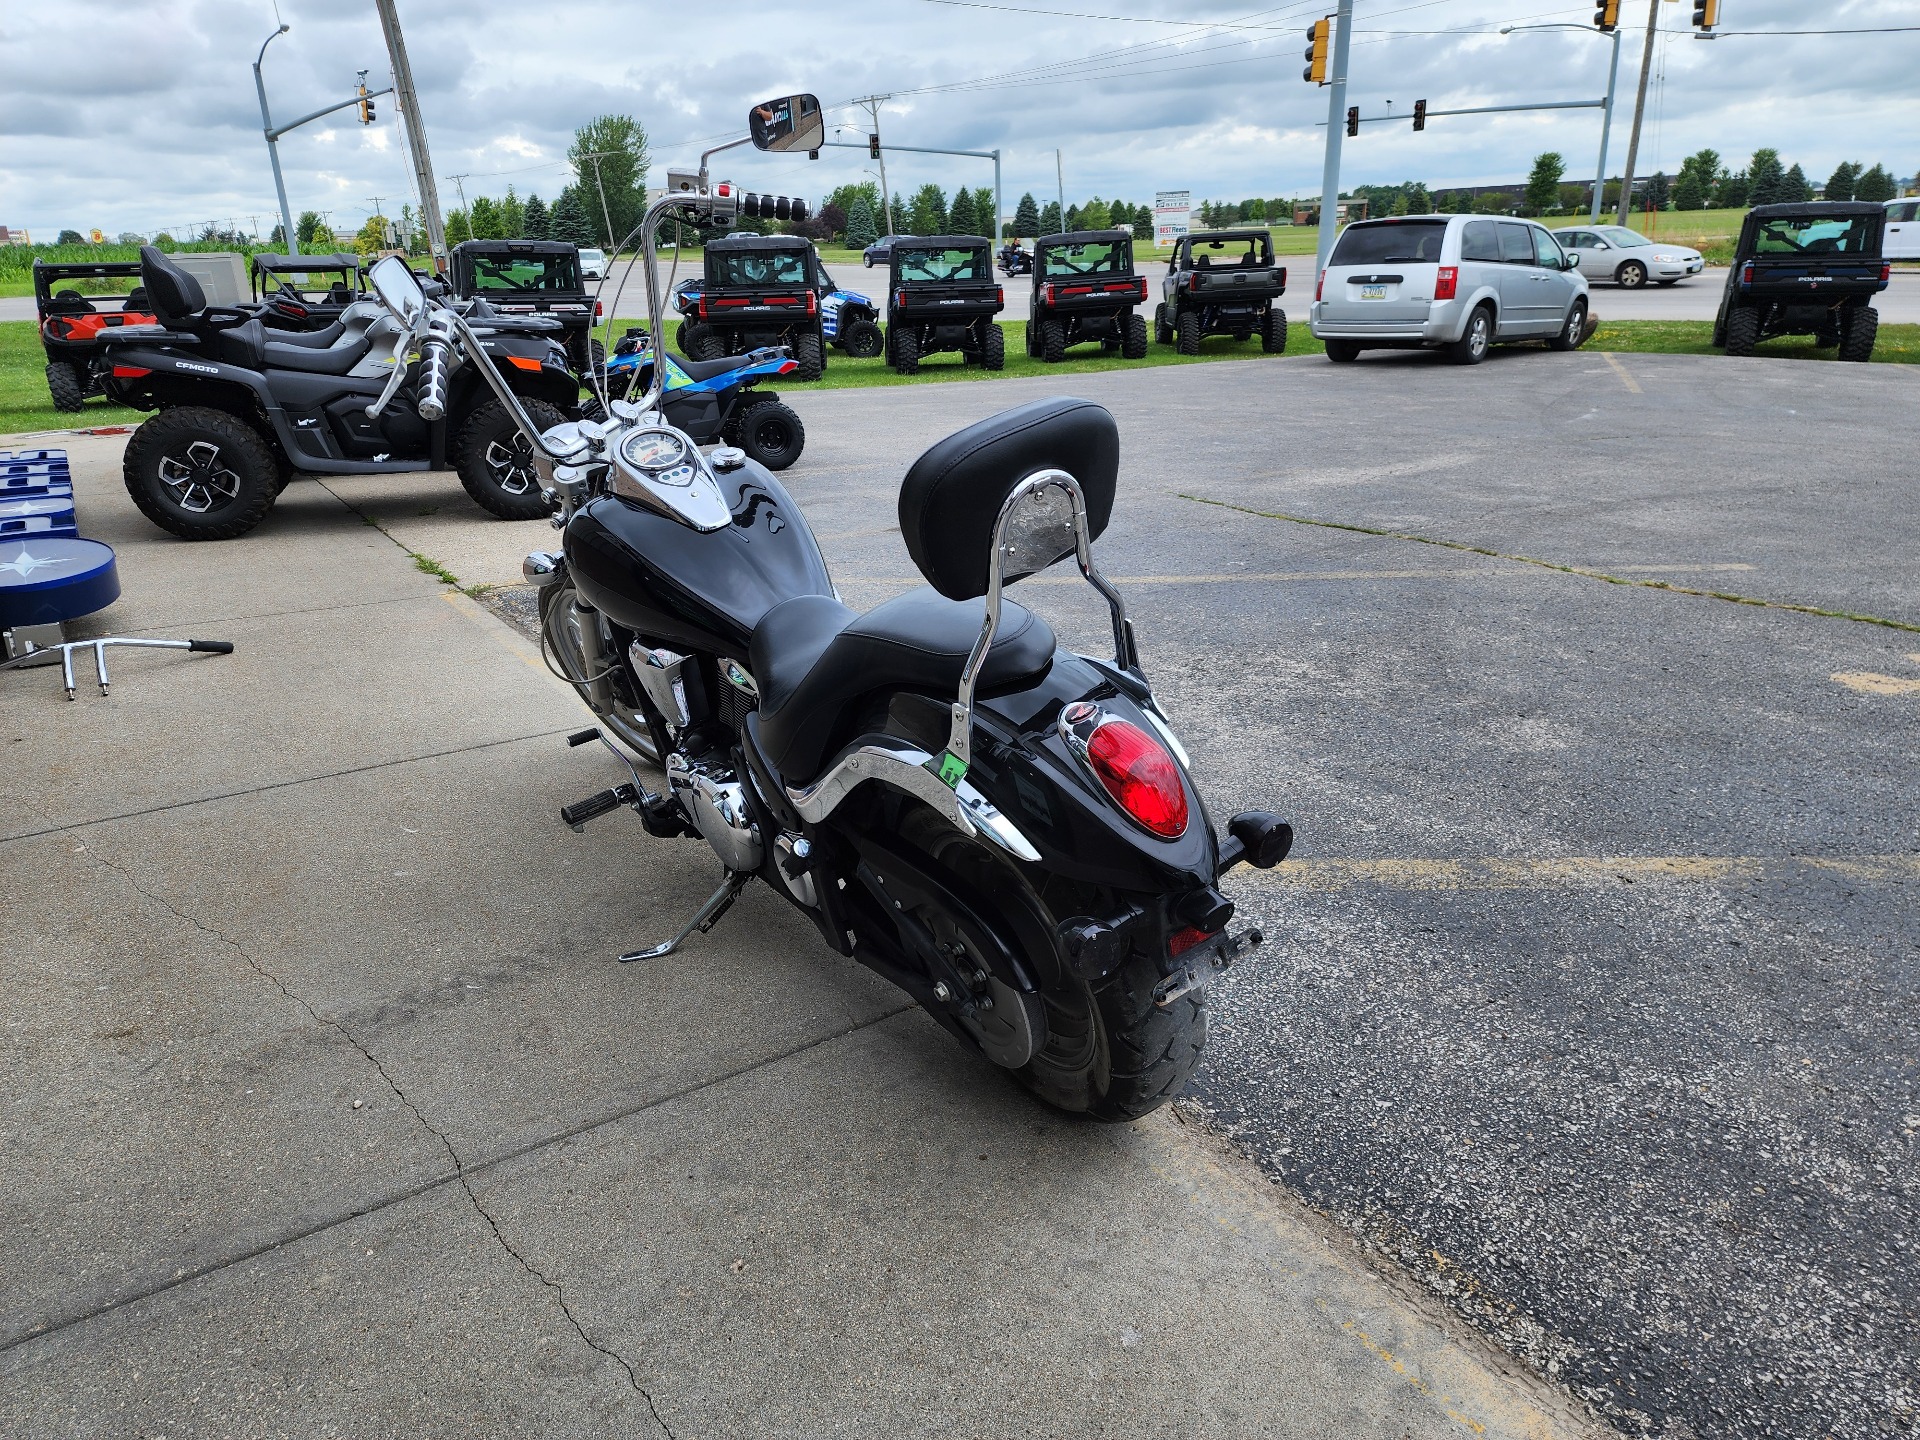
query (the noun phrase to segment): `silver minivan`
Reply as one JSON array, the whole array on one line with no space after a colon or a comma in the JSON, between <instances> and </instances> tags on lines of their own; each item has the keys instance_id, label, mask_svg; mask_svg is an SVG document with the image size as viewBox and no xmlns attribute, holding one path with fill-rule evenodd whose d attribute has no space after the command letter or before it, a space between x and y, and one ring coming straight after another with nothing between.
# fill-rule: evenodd
<instances>
[{"instance_id":1,"label":"silver minivan","mask_svg":"<svg viewBox=\"0 0 1920 1440\"><path fill-rule=\"evenodd\" d=\"M1553 349L1572 350L1584 340L1589 305L1587 283L1547 229L1526 220L1462 215L1426 215L1355 222L1343 231L1319 280L1308 323L1312 334L1323 341L1330 360L1347 363L1367 348L1436 348L1456 363L1477 364L1494 343L1543 340Z\"/></svg>"}]
</instances>

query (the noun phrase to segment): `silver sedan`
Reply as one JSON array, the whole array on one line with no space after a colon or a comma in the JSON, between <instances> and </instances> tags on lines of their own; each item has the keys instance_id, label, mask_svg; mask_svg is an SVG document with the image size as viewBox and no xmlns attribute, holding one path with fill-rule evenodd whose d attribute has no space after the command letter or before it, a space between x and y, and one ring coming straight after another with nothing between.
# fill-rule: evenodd
<instances>
[{"instance_id":1,"label":"silver sedan","mask_svg":"<svg viewBox=\"0 0 1920 1440\"><path fill-rule=\"evenodd\" d=\"M1617 226L1565 228L1553 233L1562 247L1577 260L1579 272L1590 281L1611 281L1626 289L1638 289L1650 282L1668 286L1700 273L1705 263L1699 251L1687 247L1652 241L1632 230Z\"/></svg>"}]
</instances>

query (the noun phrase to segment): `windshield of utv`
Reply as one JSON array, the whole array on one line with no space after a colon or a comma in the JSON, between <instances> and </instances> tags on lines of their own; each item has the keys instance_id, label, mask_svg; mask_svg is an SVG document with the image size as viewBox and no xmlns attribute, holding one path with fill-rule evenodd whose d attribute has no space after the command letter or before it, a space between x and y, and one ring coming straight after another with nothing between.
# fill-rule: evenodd
<instances>
[{"instance_id":1,"label":"windshield of utv","mask_svg":"<svg viewBox=\"0 0 1920 1440\"><path fill-rule=\"evenodd\" d=\"M1756 232L1754 248L1757 254L1778 254L1861 253L1866 249L1871 216L1833 217L1782 217L1761 221Z\"/></svg>"},{"instance_id":2,"label":"windshield of utv","mask_svg":"<svg viewBox=\"0 0 1920 1440\"><path fill-rule=\"evenodd\" d=\"M582 288L578 275L575 257L571 254L476 256L471 259L474 290L493 292L551 293L580 293Z\"/></svg>"},{"instance_id":3,"label":"windshield of utv","mask_svg":"<svg viewBox=\"0 0 1920 1440\"><path fill-rule=\"evenodd\" d=\"M801 251L774 251L755 250L708 255L708 264L717 271L710 282L717 286L730 287L791 286L802 287L808 284L807 252Z\"/></svg>"},{"instance_id":4,"label":"windshield of utv","mask_svg":"<svg viewBox=\"0 0 1920 1440\"><path fill-rule=\"evenodd\" d=\"M1045 277L1100 275L1126 275L1131 273L1129 246L1120 241L1098 241L1047 248L1042 257L1042 272Z\"/></svg>"},{"instance_id":5,"label":"windshield of utv","mask_svg":"<svg viewBox=\"0 0 1920 1440\"><path fill-rule=\"evenodd\" d=\"M909 248L895 243L894 259L902 283L987 282L992 280L990 253L984 248Z\"/></svg>"},{"instance_id":6,"label":"windshield of utv","mask_svg":"<svg viewBox=\"0 0 1920 1440\"><path fill-rule=\"evenodd\" d=\"M1263 237L1240 237L1232 239L1190 239L1188 252L1192 266L1197 269L1266 267L1272 264L1271 244Z\"/></svg>"}]
</instances>

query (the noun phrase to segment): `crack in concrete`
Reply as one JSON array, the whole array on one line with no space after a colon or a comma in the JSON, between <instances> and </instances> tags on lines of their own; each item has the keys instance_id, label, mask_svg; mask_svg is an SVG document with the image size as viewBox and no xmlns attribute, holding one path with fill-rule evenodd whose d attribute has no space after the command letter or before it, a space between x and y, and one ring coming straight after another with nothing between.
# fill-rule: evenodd
<instances>
[{"instance_id":1,"label":"crack in concrete","mask_svg":"<svg viewBox=\"0 0 1920 1440\"><path fill-rule=\"evenodd\" d=\"M535 1266L507 1239L494 1216L488 1211L473 1188L464 1161L444 1131L430 1121L381 1062L348 1027L316 1010L313 1005L236 941L145 886L132 873L90 848L86 853L95 862L119 876L142 895L238 955L256 973L322 1027L334 1031L356 1050L372 1067L424 1130L436 1138L454 1166L454 1176L476 1214L483 1220L499 1245L526 1273L552 1292L558 1309L582 1341L593 1350L618 1364L668 1440L676 1439L661 1415L650 1392L642 1385L635 1367L623 1355L591 1338L567 1301L563 1287Z\"/></svg>"}]
</instances>

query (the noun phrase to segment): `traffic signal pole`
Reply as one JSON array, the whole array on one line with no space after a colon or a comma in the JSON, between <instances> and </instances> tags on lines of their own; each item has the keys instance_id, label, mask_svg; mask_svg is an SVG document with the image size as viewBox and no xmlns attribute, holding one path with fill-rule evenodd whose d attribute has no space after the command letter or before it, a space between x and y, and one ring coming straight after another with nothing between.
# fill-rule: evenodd
<instances>
[{"instance_id":1,"label":"traffic signal pole","mask_svg":"<svg viewBox=\"0 0 1920 1440\"><path fill-rule=\"evenodd\" d=\"M1617 223L1624 227L1630 222L1631 196L1651 68L1657 36L1660 0L1649 0L1649 13L1645 44L1639 77L1637 96L1620 196Z\"/></svg>"},{"instance_id":2,"label":"traffic signal pole","mask_svg":"<svg viewBox=\"0 0 1920 1440\"><path fill-rule=\"evenodd\" d=\"M1335 22L1325 157L1323 173L1322 201L1315 272L1315 279L1326 267L1338 233L1338 200L1341 152L1345 124L1346 88L1353 0L1339 0Z\"/></svg>"}]
</instances>

